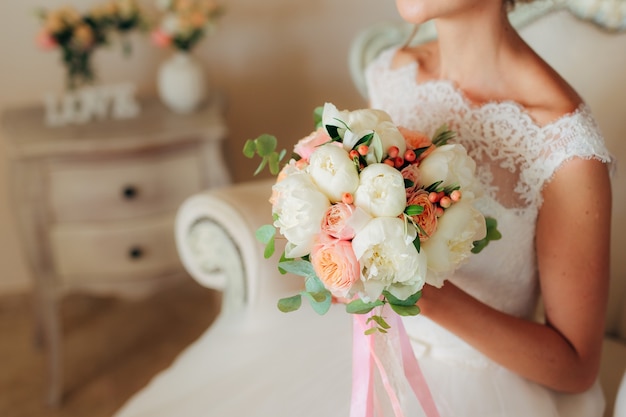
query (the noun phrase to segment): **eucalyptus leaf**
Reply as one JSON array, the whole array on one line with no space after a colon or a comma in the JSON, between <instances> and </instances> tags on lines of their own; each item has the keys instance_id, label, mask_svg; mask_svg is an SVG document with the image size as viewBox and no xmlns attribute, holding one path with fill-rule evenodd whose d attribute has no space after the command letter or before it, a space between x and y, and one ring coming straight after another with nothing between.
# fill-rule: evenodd
<instances>
[{"instance_id":1,"label":"eucalyptus leaf","mask_svg":"<svg viewBox=\"0 0 626 417\"><path fill-rule=\"evenodd\" d=\"M407 306L411 306L416 304L419 299L420 299L422 294L421 290L420 290L403 300L399 299L392 294L388 291L383 291L384 296L391 305Z\"/></svg>"},{"instance_id":2,"label":"eucalyptus leaf","mask_svg":"<svg viewBox=\"0 0 626 417\"><path fill-rule=\"evenodd\" d=\"M407 306L400 305L390 304L391 307L398 315L403 316L414 316L419 314L421 310L420 309L417 305Z\"/></svg>"},{"instance_id":3,"label":"eucalyptus leaf","mask_svg":"<svg viewBox=\"0 0 626 417\"><path fill-rule=\"evenodd\" d=\"M283 298L278 301L277 305L279 310L286 313L291 312L298 310L301 306L302 301L301 299L301 295L298 294L291 297Z\"/></svg>"},{"instance_id":4,"label":"eucalyptus leaf","mask_svg":"<svg viewBox=\"0 0 626 417\"><path fill-rule=\"evenodd\" d=\"M382 316L378 315L374 315L369 318L367 322L373 321L377 323L380 328L385 329L390 329L391 327L384 319Z\"/></svg>"},{"instance_id":5,"label":"eucalyptus leaf","mask_svg":"<svg viewBox=\"0 0 626 417\"><path fill-rule=\"evenodd\" d=\"M313 117L314 123L316 129L322 126L322 119L324 106L319 106L314 109L313 113Z\"/></svg>"},{"instance_id":6,"label":"eucalyptus leaf","mask_svg":"<svg viewBox=\"0 0 626 417\"><path fill-rule=\"evenodd\" d=\"M288 260L279 262L278 266L288 272L301 276L307 277L316 275L310 262L303 260Z\"/></svg>"},{"instance_id":7,"label":"eucalyptus leaf","mask_svg":"<svg viewBox=\"0 0 626 417\"><path fill-rule=\"evenodd\" d=\"M316 292L304 291L300 294L307 297L313 310L320 315L323 315L327 313L332 303L332 298L330 292L326 291L322 292Z\"/></svg>"},{"instance_id":8,"label":"eucalyptus leaf","mask_svg":"<svg viewBox=\"0 0 626 417\"><path fill-rule=\"evenodd\" d=\"M245 142L243 149L243 152L246 157L250 158L254 157L254 156L256 152L256 145L254 141L249 139Z\"/></svg>"},{"instance_id":9,"label":"eucalyptus leaf","mask_svg":"<svg viewBox=\"0 0 626 417\"><path fill-rule=\"evenodd\" d=\"M276 137L272 135L267 134L263 134L256 138L255 140L257 151L260 157L265 157L275 152L276 147L278 142Z\"/></svg>"},{"instance_id":10,"label":"eucalyptus leaf","mask_svg":"<svg viewBox=\"0 0 626 417\"><path fill-rule=\"evenodd\" d=\"M275 251L275 240L272 236L272 238L266 245L264 251L264 258L267 259L271 258Z\"/></svg>"},{"instance_id":11,"label":"eucalyptus leaf","mask_svg":"<svg viewBox=\"0 0 626 417\"><path fill-rule=\"evenodd\" d=\"M276 228L270 224L266 224L259 227L255 232L255 236L257 240L261 243L266 244L270 242L274 237L276 233Z\"/></svg>"},{"instance_id":12,"label":"eucalyptus leaf","mask_svg":"<svg viewBox=\"0 0 626 417\"><path fill-rule=\"evenodd\" d=\"M357 299L352 301L346 305L346 311L351 314L365 314L369 312L376 307L381 306L384 304L381 300L377 300L373 302L365 302L361 299Z\"/></svg>"}]
</instances>

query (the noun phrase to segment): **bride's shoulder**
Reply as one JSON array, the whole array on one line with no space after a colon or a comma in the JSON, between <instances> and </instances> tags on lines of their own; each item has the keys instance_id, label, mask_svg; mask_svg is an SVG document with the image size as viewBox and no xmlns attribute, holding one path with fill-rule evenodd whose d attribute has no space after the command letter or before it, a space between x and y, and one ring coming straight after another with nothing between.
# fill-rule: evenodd
<instances>
[{"instance_id":1,"label":"bride's shoulder","mask_svg":"<svg viewBox=\"0 0 626 417\"><path fill-rule=\"evenodd\" d=\"M583 105L583 100L574 88L557 72L545 62L541 61L533 65L526 66L524 71L521 71L516 81L516 89L519 95L519 101L538 125L547 125L573 113Z\"/></svg>"},{"instance_id":2,"label":"bride's shoulder","mask_svg":"<svg viewBox=\"0 0 626 417\"><path fill-rule=\"evenodd\" d=\"M420 72L431 72L438 64L438 45L436 41L430 41L432 42L424 43L419 45L407 47L401 47L396 50L391 62L391 68L395 69L411 65L416 65L420 68Z\"/></svg>"}]
</instances>

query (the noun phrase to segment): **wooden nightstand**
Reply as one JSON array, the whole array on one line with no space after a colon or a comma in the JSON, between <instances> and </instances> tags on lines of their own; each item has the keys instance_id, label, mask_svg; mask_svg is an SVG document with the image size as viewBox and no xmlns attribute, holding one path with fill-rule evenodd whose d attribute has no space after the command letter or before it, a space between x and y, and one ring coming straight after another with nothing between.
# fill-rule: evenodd
<instances>
[{"instance_id":1,"label":"wooden nightstand","mask_svg":"<svg viewBox=\"0 0 626 417\"><path fill-rule=\"evenodd\" d=\"M227 134L219 100L215 99L194 114L180 115L169 112L156 98L141 101L142 111L139 117L128 120L110 120L53 128L44 127L43 107L8 110L3 115L3 126L8 145L10 167L11 197L25 252L32 268L37 298L37 332L46 349L50 382L47 402L58 405L63 394L61 351L61 324L59 320L58 303L62 296L72 291L86 291L140 297L167 282L186 276L175 247L174 220L176 210L185 198L206 188L228 184L231 180L223 158L222 143Z\"/></svg>"}]
</instances>

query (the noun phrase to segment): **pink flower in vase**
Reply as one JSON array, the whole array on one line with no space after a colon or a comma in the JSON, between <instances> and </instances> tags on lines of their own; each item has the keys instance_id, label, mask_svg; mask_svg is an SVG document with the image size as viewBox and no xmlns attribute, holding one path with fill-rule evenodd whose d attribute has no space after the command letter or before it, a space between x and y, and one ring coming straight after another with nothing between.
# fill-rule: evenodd
<instances>
[{"instance_id":1,"label":"pink flower in vase","mask_svg":"<svg viewBox=\"0 0 626 417\"><path fill-rule=\"evenodd\" d=\"M59 45L54 38L47 30L43 29L38 34L36 38L36 42L37 46L44 50L50 50L55 48Z\"/></svg>"},{"instance_id":2,"label":"pink flower in vase","mask_svg":"<svg viewBox=\"0 0 626 417\"><path fill-rule=\"evenodd\" d=\"M171 45L172 41L172 37L166 33L166 32L161 29L157 29L151 33L151 39L153 43L159 47L164 48L168 47Z\"/></svg>"}]
</instances>

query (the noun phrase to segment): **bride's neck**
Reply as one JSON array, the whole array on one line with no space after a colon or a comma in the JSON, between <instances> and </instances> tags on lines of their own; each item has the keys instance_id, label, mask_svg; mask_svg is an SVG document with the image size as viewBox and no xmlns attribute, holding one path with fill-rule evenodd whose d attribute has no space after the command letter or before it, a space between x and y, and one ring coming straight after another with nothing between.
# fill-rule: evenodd
<instances>
[{"instance_id":1,"label":"bride's neck","mask_svg":"<svg viewBox=\"0 0 626 417\"><path fill-rule=\"evenodd\" d=\"M440 19L435 22L439 41L438 78L451 80L461 87L471 91L491 86L506 75L507 65L514 54L523 47L524 43L516 32L511 26L504 11L484 11L471 16L467 16L462 19Z\"/></svg>"}]
</instances>

